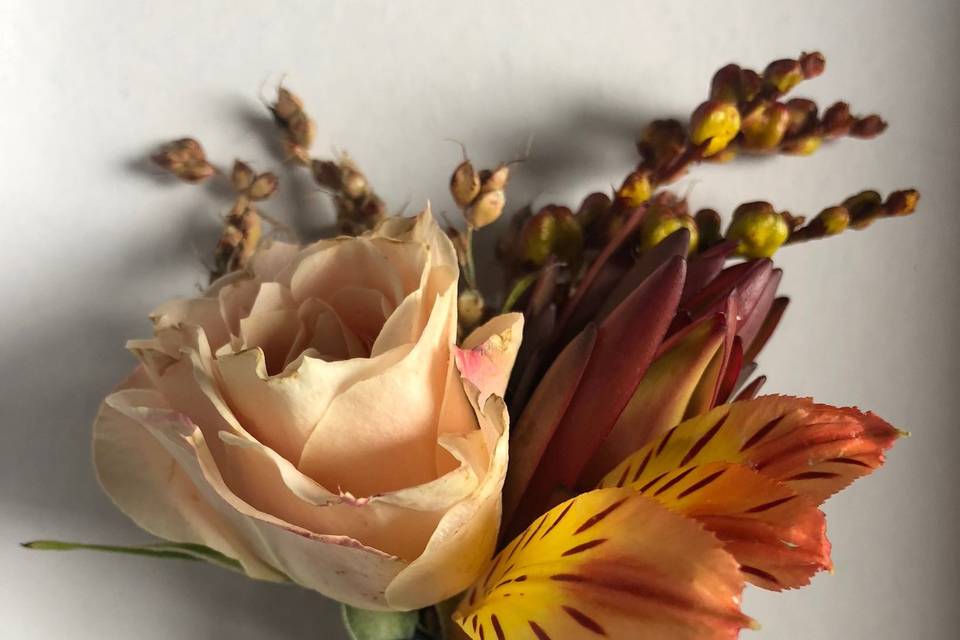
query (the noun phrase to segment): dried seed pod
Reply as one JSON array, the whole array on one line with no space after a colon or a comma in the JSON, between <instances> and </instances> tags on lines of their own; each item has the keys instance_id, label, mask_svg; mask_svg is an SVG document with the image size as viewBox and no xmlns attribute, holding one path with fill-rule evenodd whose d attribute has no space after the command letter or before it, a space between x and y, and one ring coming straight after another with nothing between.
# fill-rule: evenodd
<instances>
[{"instance_id":1,"label":"dried seed pod","mask_svg":"<svg viewBox=\"0 0 960 640\"><path fill-rule=\"evenodd\" d=\"M262 228L260 216L247 198L242 196L237 198L231 210L225 219L224 228L214 252L214 266L210 276L211 282L228 273L245 268L256 251L262 236Z\"/></svg>"},{"instance_id":2,"label":"dried seed pod","mask_svg":"<svg viewBox=\"0 0 960 640\"><path fill-rule=\"evenodd\" d=\"M269 198L277 189L279 185L279 180L277 176L271 172L266 172L256 176L256 177L247 190L247 194L251 200L258 201Z\"/></svg>"},{"instance_id":3,"label":"dried seed pod","mask_svg":"<svg viewBox=\"0 0 960 640\"><path fill-rule=\"evenodd\" d=\"M475 289L467 289L460 294L458 298L458 322L460 330L465 335L474 328L482 321L485 309L485 302L483 296Z\"/></svg>"},{"instance_id":4,"label":"dried seed pod","mask_svg":"<svg viewBox=\"0 0 960 640\"><path fill-rule=\"evenodd\" d=\"M314 159L311 163L311 172L315 181L321 186L331 190L338 191L342 188L342 173L339 165L335 161Z\"/></svg>"},{"instance_id":5,"label":"dried seed pod","mask_svg":"<svg viewBox=\"0 0 960 640\"><path fill-rule=\"evenodd\" d=\"M368 193L369 185L365 175L361 172L349 162L341 162L340 172L341 191L350 199L360 199Z\"/></svg>"},{"instance_id":6,"label":"dried seed pod","mask_svg":"<svg viewBox=\"0 0 960 640\"><path fill-rule=\"evenodd\" d=\"M450 179L450 192L456 204L461 210L465 209L476 199L480 192L480 177L469 160L465 160L456 167Z\"/></svg>"},{"instance_id":7,"label":"dried seed pod","mask_svg":"<svg viewBox=\"0 0 960 640\"><path fill-rule=\"evenodd\" d=\"M740 130L741 120L739 112L734 104L715 100L710 100L700 105L693 113L690 124L690 138L692 143L696 145L708 143L703 153L704 158L713 156L725 148L736 136Z\"/></svg>"},{"instance_id":8,"label":"dried seed pod","mask_svg":"<svg viewBox=\"0 0 960 640\"><path fill-rule=\"evenodd\" d=\"M483 193L505 189L509 180L510 171L508 164L501 164L492 170L484 170L480 172L480 192Z\"/></svg>"},{"instance_id":9,"label":"dried seed pod","mask_svg":"<svg viewBox=\"0 0 960 640\"><path fill-rule=\"evenodd\" d=\"M190 183L200 182L210 177L216 173L216 169L207 160L204 150L198 141L192 138L183 138L171 142L163 146L158 152L151 156L151 160L157 165L173 174L178 178Z\"/></svg>"},{"instance_id":10,"label":"dried seed pod","mask_svg":"<svg viewBox=\"0 0 960 640\"><path fill-rule=\"evenodd\" d=\"M309 150L315 138L316 128L314 121L305 112L302 100L284 87L279 87L277 98L270 108L276 122L283 131L282 145L287 156L305 165L310 165Z\"/></svg>"},{"instance_id":11,"label":"dried seed pod","mask_svg":"<svg viewBox=\"0 0 960 640\"><path fill-rule=\"evenodd\" d=\"M244 193L249 190L256 177L254 170L246 163L239 160L235 160L231 173L231 181L234 188L238 193Z\"/></svg>"},{"instance_id":12,"label":"dried seed pod","mask_svg":"<svg viewBox=\"0 0 960 640\"><path fill-rule=\"evenodd\" d=\"M502 213L506 203L505 192L501 189L482 192L464 212L464 216L467 222L472 228L477 229L484 227L496 221Z\"/></svg>"},{"instance_id":13,"label":"dried seed pod","mask_svg":"<svg viewBox=\"0 0 960 640\"><path fill-rule=\"evenodd\" d=\"M749 258L760 258L771 257L786 241L790 234L789 224L781 214L775 211L772 205L766 202L749 202L741 205L735 210L725 238L738 242L737 255Z\"/></svg>"}]
</instances>

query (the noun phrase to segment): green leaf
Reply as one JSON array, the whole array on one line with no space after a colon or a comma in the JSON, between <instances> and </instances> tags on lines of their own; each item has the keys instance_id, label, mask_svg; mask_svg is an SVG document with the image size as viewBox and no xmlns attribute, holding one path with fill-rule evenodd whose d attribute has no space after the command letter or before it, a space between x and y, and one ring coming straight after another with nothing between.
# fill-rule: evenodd
<instances>
[{"instance_id":1,"label":"green leaf","mask_svg":"<svg viewBox=\"0 0 960 640\"><path fill-rule=\"evenodd\" d=\"M414 635L419 619L418 611L400 612L391 612L371 611L357 608L342 604L342 618L351 640L410 640Z\"/></svg>"},{"instance_id":2,"label":"green leaf","mask_svg":"<svg viewBox=\"0 0 960 640\"><path fill-rule=\"evenodd\" d=\"M46 551L62 551L85 550L143 556L155 558L165 558L189 560L203 560L222 567L242 572L243 570L239 562L221 553L203 545L187 543L161 543L145 545L124 546L76 543L51 540L38 540L20 544L25 548Z\"/></svg>"}]
</instances>

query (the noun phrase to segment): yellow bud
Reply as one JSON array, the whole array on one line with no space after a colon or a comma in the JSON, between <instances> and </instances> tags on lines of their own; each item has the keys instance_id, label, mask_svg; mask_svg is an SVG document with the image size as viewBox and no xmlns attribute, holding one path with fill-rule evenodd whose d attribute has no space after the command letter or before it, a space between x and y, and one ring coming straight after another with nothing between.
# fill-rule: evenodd
<instances>
[{"instance_id":1,"label":"yellow bud","mask_svg":"<svg viewBox=\"0 0 960 640\"><path fill-rule=\"evenodd\" d=\"M815 152L821 146L822 138L818 135L813 134L790 141L781 147L784 152L797 155L809 155Z\"/></svg>"},{"instance_id":2,"label":"yellow bud","mask_svg":"<svg viewBox=\"0 0 960 640\"><path fill-rule=\"evenodd\" d=\"M709 157L719 153L736 137L740 130L741 121L740 114L734 103L710 100L700 105L691 116L690 130L690 138L694 144L699 145L709 140L704 156Z\"/></svg>"},{"instance_id":3,"label":"yellow bud","mask_svg":"<svg viewBox=\"0 0 960 640\"><path fill-rule=\"evenodd\" d=\"M752 202L741 205L736 209L725 237L738 242L737 255L749 258L760 258L771 257L788 239L790 232L788 223L780 213L776 212L771 204L764 202Z\"/></svg>"},{"instance_id":4,"label":"yellow bud","mask_svg":"<svg viewBox=\"0 0 960 640\"><path fill-rule=\"evenodd\" d=\"M743 146L750 149L766 151L775 149L783 139L790 124L790 113L784 104L774 102L764 105L751 112L742 122Z\"/></svg>"},{"instance_id":5,"label":"yellow bud","mask_svg":"<svg viewBox=\"0 0 960 640\"><path fill-rule=\"evenodd\" d=\"M479 176L470 162L466 159L457 167L451 176L450 183L450 191L453 198L456 203L461 209L465 209L477 196L480 192L480 180Z\"/></svg>"},{"instance_id":6,"label":"yellow bud","mask_svg":"<svg viewBox=\"0 0 960 640\"><path fill-rule=\"evenodd\" d=\"M496 221L501 215L505 205L505 194L503 190L495 190L482 193L464 212L464 216L469 224L476 229L486 226Z\"/></svg>"},{"instance_id":7,"label":"yellow bud","mask_svg":"<svg viewBox=\"0 0 960 640\"><path fill-rule=\"evenodd\" d=\"M839 234L848 228L850 221L850 216L849 212L845 207L839 206L834 206L823 210L816 218L822 226L825 235L829 236Z\"/></svg>"},{"instance_id":8,"label":"yellow bud","mask_svg":"<svg viewBox=\"0 0 960 640\"><path fill-rule=\"evenodd\" d=\"M637 207L650 199L653 189L648 172L644 171L636 171L627 176L622 185L617 191L616 195L627 206L632 208Z\"/></svg>"},{"instance_id":9,"label":"yellow bud","mask_svg":"<svg viewBox=\"0 0 960 640\"><path fill-rule=\"evenodd\" d=\"M689 214L675 212L667 208L657 208L648 212L641 226L639 248L642 253L649 250L680 229L688 229L690 236L688 254L695 251L699 243L699 230L695 221Z\"/></svg>"}]
</instances>

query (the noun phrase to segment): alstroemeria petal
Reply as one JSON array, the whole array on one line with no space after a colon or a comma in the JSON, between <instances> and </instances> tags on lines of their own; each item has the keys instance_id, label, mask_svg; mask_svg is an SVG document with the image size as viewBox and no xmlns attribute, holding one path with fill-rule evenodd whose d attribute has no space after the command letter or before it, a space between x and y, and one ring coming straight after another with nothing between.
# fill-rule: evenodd
<instances>
[{"instance_id":1,"label":"alstroemeria petal","mask_svg":"<svg viewBox=\"0 0 960 640\"><path fill-rule=\"evenodd\" d=\"M496 557L482 580L467 593L454 619L473 640L572 640L606 638L669 638L673 640L716 640L735 638L740 630L753 622L738 609L743 582L734 559L722 549L718 540L692 520L670 512L656 502L629 489L606 489L585 493L558 506L539 518Z\"/></svg>"},{"instance_id":2,"label":"alstroemeria petal","mask_svg":"<svg viewBox=\"0 0 960 640\"><path fill-rule=\"evenodd\" d=\"M690 400L715 355L722 346L726 332L726 322L723 314L717 314L695 324L668 340L661 349L661 353L650 367L609 435L588 465L581 479L581 486L594 486L630 452L634 451L683 420Z\"/></svg>"},{"instance_id":3,"label":"alstroemeria petal","mask_svg":"<svg viewBox=\"0 0 960 640\"><path fill-rule=\"evenodd\" d=\"M839 408L815 403L811 400L784 396L764 396L756 399L728 404L680 424L627 458L607 476L607 481L614 485L622 474L642 486L658 477L694 463L701 464L718 461L742 463L812 499L818 504L834 493L882 465L885 452L901 433L876 415L851 408Z\"/></svg>"},{"instance_id":4,"label":"alstroemeria petal","mask_svg":"<svg viewBox=\"0 0 960 640\"><path fill-rule=\"evenodd\" d=\"M799 495L792 489L742 465L723 462L712 462L706 464L683 467L648 481L641 478L636 481L629 474L605 479L603 486L624 486L635 489L659 502L671 510L696 519L716 535L740 564L744 577L759 586L774 590L798 587L808 584L811 577L818 571L831 568L824 516L810 499Z\"/></svg>"},{"instance_id":5,"label":"alstroemeria petal","mask_svg":"<svg viewBox=\"0 0 960 640\"><path fill-rule=\"evenodd\" d=\"M574 488L588 462L604 441L636 389L654 358L673 316L683 283L685 263L681 257L674 257L654 272L599 325L596 342L577 390L544 454L543 459L527 488L517 515L525 515L527 523L545 508L548 497L558 487Z\"/></svg>"}]
</instances>

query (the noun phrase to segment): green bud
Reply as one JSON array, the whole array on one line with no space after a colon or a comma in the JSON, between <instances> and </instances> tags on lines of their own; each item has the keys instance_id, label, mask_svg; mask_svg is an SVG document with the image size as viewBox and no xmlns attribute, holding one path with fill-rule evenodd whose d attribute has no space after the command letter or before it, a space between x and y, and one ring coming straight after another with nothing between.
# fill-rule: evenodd
<instances>
[{"instance_id":1,"label":"green bud","mask_svg":"<svg viewBox=\"0 0 960 640\"><path fill-rule=\"evenodd\" d=\"M734 213L726 234L726 239L738 241L737 254L749 258L760 258L771 257L786 241L790 233L789 225L782 215L775 211L772 205L766 202L751 202L739 206Z\"/></svg>"},{"instance_id":2,"label":"green bud","mask_svg":"<svg viewBox=\"0 0 960 640\"><path fill-rule=\"evenodd\" d=\"M535 266L542 266L551 255L567 263L575 263L580 260L583 249L583 232L577 220L568 208L550 205L545 207L526 222L521 233L520 252L523 260Z\"/></svg>"},{"instance_id":3,"label":"green bud","mask_svg":"<svg viewBox=\"0 0 960 640\"><path fill-rule=\"evenodd\" d=\"M667 205L653 205L644 217L639 234L640 240L638 248L642 252L648 251L678 230L686 228L690 234L688 253L693 253L699 245L699 228L693 217L686 213L685 206L672 207Z\"/></svg>"},{"instance_id":4,"label":"green bud","mask_svg":"<svg viewBox=\"0 0 960 640\"><path fill-rule=\"evenodd\" d=\"M650 199L653 189L650 178L649 172L645 170L642 170L633 172L627 176L622 185L616 192L617 198L623 202L627 207L632 208L637 207Z\"/></svg>"}]
</instances>

